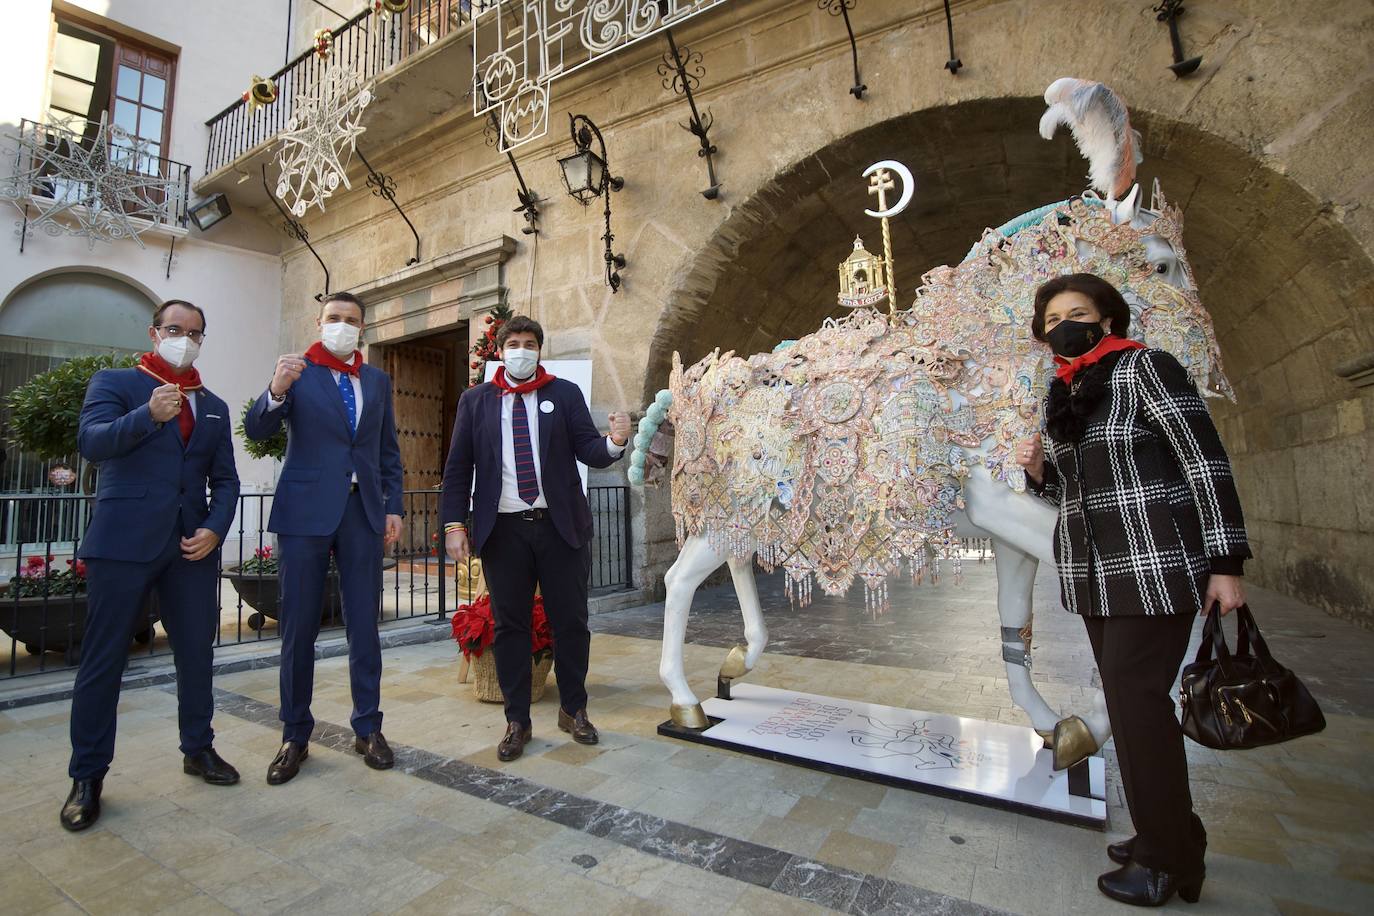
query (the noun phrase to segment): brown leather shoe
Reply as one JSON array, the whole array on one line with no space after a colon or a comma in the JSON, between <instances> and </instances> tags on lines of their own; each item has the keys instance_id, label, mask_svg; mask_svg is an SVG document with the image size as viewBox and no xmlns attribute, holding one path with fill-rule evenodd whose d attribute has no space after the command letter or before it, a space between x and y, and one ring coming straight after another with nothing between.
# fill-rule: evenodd
<instances>
[{"instance_id":1,"label":"brown leather shoe","mask_svg":"<svg viewBox=\"0 0 1374 916\"><path fill-rule=\"evenodd\" d=\"M585 708L578 710L575 715L570 715L560 708L558 723L560 729L571 734L574 740L578 743L586 745L596 745L599 741L599 736L596 728L588 719Z\"/></svg>"},{"instance_id":2,"label":"brown leather shoe","mask_svg":"<svg viewBox=\"0 0 1374 916\"><path fill-rule=\"evenodd\" d=\"M381 732L375 732L365 737L355 737L354 751L364 756L365 763L371 768L379 770L391 769L394 765L394 755Z\"/></svg>"},{"instance_id":3,"label":"brown leather shoe","mask_svg":"<svg viewBox=\"0 0 1374 916\"><path fill-rule=\"evenodd\" d=\"M307 744L287 741L282 746L269 766L267 781L269 785L279 785L290 781L299 771L301 763L308 755L308 748Z\"/></svg>"},{"instance_id":4,"label":"brown leather shoe","mask_svg":"<svg viewBox=\"0 0 1374 916\"><path fill-rule=\"evenodd\" d=\"M522 756L524 746L532 739L532 728L516 722L510 722L503 738L499 744L497 751L499 759L504 762L510 762Z\"/></svg>"}]
</instances>

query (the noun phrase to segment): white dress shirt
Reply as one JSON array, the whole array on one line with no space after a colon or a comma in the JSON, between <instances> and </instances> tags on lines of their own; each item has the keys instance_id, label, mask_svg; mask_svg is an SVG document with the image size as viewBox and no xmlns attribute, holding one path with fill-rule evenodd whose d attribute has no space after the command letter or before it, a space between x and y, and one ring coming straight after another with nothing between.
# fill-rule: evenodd
<instances>
[{"instance_id":1,"label":"white dress shirt","mask_svg":"<svg viewBox=\"0 0 1374 916\"><path fill-rule=\"evenodd\" d=\"M539 492L533 504L527 503L520 497L515 460L512 425L514 396L501 395L502 463L502 485L498 508L498 513L519 513L534 508L548 508L542 485L542 472L539 449L539 431L540 411L537 390L520 394L525 406L536 480L539 486ZM611 455L617 457L623 452L626 446L615 444L608 435L606 442Z\"/></svg>"},{"instance_id":2,"label":"white dress shirt","mask_svg":"<svg viewBox=\"0 0 1374 916\"><path fill-rule=\"evenodd\" d=\"M355 398L355 427L360 424L363 408L363 398L360 373L349 375ZM268 411L279 409L285 402L285 399L278 401L273 398L269 385L266 394ZM342 373L338 370L330 368L330 372L336 387ZM353 483L357 483L358 479L355 471L351 479Z\"/></svg>"}]
</instances>

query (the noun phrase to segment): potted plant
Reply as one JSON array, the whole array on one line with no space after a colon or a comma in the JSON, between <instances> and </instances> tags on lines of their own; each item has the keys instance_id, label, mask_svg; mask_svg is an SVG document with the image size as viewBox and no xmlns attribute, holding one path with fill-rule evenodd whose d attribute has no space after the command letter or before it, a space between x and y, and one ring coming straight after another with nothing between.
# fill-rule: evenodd
<instances>
[{"instance_id":1,"label":"potted plant","mask_svg":"<svg viewBox=\"0 0 1374 916\"><path fill-rule=\"evenodd\" d=\"M466 683L469 669L474 670L474 693L479 701L497 703L505 701L497 677L493 654L486 651L494 641L494 625L489 594L484 594L474 602L459 606L451 621L452 634L464 657L459 674L459 683ZM532 668L531 701L538 702L545 693L548 677L553 666L553 639L541 596L534 599L531 639Z\"/></svg>"},{"instance_id":2,"label":"potted plant","mask_svg":"<svg viewBox=\"0 0 1374 916\"><path fill-rule=\"evenodd\" d=\"M246 435L243 423L257 399L250 399L244 403L240 415L240 419L235 431L243 442L245 452L252 458L271 458L278 461L284 460L286 451L288 434L285 425L281 426L273 436L263 440L254 440Z\"/></svg>"},{"instance_id":3,"label":"potted plant","mask_svg":"<svg viewBox=\"0 0 1374 916\"><path fill-rule=\"evenodd\" d=\"M0 627L31 654L38 655L45 651L64 651L70 664L78 663L86 619L87 601L86 565L81 559L68 559L65 568L54 567L55 558L51 555L24 557L18 574L10 579L6 593L0 597ZM156 596L154 592L144 601L145 626L139 627L135 635L136 642L147 645L152 639L158 614Z\"/></svg>"},{"instance_id":4,"label":"potted plant","mask_svg":"<svg viewBox=\"0 0 1374 916\"><path fill-rule=\"evenodd\" d=\"M43 461L66 459L79 453L77 440L80 414L89 381L96 372L108 368L126 368L136 364L137 357L130 355L103 354L73 358L50 370L37 374L11 392L4 400L9 412L7 425L9 438L14 444ZM86 489L91 489L89 476L93 469L90 465Z\"/></svg>"}]
</instances>

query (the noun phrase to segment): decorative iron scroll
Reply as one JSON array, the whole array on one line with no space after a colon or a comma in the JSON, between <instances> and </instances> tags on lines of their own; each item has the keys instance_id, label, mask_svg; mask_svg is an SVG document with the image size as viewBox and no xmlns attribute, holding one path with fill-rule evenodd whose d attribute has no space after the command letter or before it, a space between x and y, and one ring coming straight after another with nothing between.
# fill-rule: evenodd
<instances>
[{"instance_id":1,"label":"decorative iron scroll","mask_svg":"<svg viewBox=\"0 0 1374 916\"><path fill-rule=\"evenodd\" d=\"M495 109L501 125L501 150L508 151L545 135L548 124L550 86L555 80L614 52L722 4L729 0L502 0L475 12L473 29L474 89L474 113L479 116Z\"/></svg>"}]
</instances>

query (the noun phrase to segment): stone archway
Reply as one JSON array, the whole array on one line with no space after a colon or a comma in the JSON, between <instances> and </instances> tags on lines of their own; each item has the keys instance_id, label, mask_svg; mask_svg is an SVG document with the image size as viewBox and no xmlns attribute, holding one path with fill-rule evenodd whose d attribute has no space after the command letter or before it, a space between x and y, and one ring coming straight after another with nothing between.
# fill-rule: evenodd
<instances>
[{"instance_id":1,"label":"stone archway","mask_svg":"<svg viewBox=\"0 0 1374 916\"><path fill-rule=\"evenodd\" d=\"M1368 481L1374 402L1332 371L1334 367L1374 348L1374 263L1326 205L1240 147L1155 111L1135 110L1132 117L1143 138L1142 185L1158 178L1167 197L1185 210L1185 240L1206 304L1213 316L1238 402L1213 408L1234 461L1256 554L1251 578L1341 615L1374 624L1374 576L1361 559L1374 554L1374 491L1348 482ZM1083 189L1086 165L1065 135L1044 142L1035 131L1044 103L1039 97L976 100L914 112L856 131L778 172L729 215L695 257L658 321L651 344L644 390L646 403L666 378L674 350L690 363L716 347L754 353L813 329L835 312L835 270L859 233L876 249L878 226L864 215L863 167L882 158L897 158L912 167L918 185L913 206L893 224L898 285L910 294L928 268L959 261L985 228ZM672 558L666 510L647 513L650 566L662 569Z\"/></svg>"}]
</instances>

